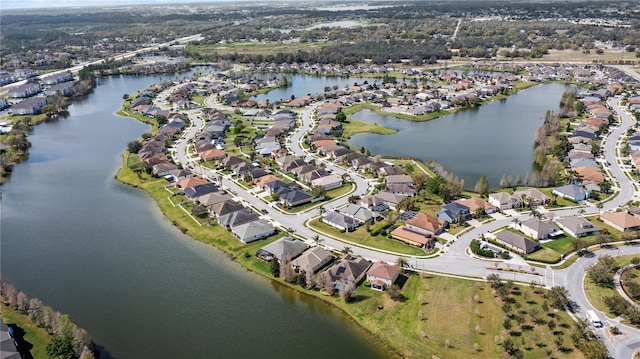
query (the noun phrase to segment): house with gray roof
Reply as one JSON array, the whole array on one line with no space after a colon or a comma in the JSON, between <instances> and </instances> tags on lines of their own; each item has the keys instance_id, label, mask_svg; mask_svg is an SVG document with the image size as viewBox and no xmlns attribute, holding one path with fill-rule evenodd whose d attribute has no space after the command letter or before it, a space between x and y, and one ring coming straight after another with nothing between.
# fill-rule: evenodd
<instances>
[{"instance_id":1,"label":"house with gray roof","mask_svg":"<svg viewBox=\"0 0 640 359\"><path fill-rule=\"evenodd\" d=\"M333 283L333 287L338 290L344 288L350 284L355 287L364 277L371 264L369 261L362 258L355 258L351 256L347 256L341 259L324 272L323 271L322 275L326 281Z\"/></svg>"},{"instance_id":2,"label":"house with gray roof","mask_svg":"<svg viewBox=\"0 0 640 359\"><path fill-rule=\"evenodd\" d=\"M9 89L8 94L8 98L24 98L32 96L42 91L40 84L36 83L27 83L22 85L14 87Z\"/></svg>"},{"instance_id":3,"label":"house with gray roof","mask_svg":"<svg viewBox=\"0 0 640 359\"><path fill-rule=\"evenodd\" d=\"M281 180L277 180L266 183L264 186L268 194L272 195L279 192L281 188L288 188L289 185L285 182Z\"/></svg>"},{"instance_id":4,"label":"house with gray roof","mask_svg":"<svg viewBox=\"0 0 640 359\"><path fill-rule=\"evenodd\" d=\"M333 260L333 257L329 251L321 247L314 247L307 250L298 257L291 262L292 267L300 271L304 271L307 273L311 272L315 273L317 271L325 265Z\"/></svg>"},{"instance_id":5,"label":"house with gray roof","mask_svg":"<svg viewBox=\"0 0 640 359\"><path fill-rule=\"evenodd\" d=\"M471 219L471 215L470 210L467 206L462 205L456 202L452 202L442 206L440 211L435 215L439 218L443 219L449 223L456 223L460 220L462 221L466 221Z\"/></svg>"},{"instance_id":6,"label":"house with gray roof","mask_svg":"<svg viewBox=\"0 0 640 359\"><path fill-rule=\"evenodd\" d=\"M367 208L362 207L356 204L349 204L348 206L338 209L339 213L352 218L359 222L359 223L363 223L369 221L376 221L380 217L380 213L371 210Z\"/></svg>"},{"instance_id":7,"label":"house with gray roof","mask_svg":"<svg viewBox=\"0 0 640 359\"><path fill-rule=\"evenodd\" d=\"M241 241L245 243L249 243L260 239L265 238L275 233L274 227L267 221L263 219L257 219L252 221L231 226L231 232Z\"/></svg>"},{"instance_id":8,"label":"house with gray roof","mask_svg":"<svg viewBox=\"0 0 640 359\"><path fill-rule=\"evenodd\" d=\"M17 348L17 344L13 337L13 330L7 326L4 322L2 318L0 318L0 357L3 359L21 359L21 356Z\"/></svg>"},{"instance_id":9,"label":"house with gray roof","mask_svg":"<svg viewBox=\"0 0 640 359\"><path fill-rule=\"evenodd\" d=\"M559 218L555 220L559 227L560 227L570 235L573 237L582 237L586 236L595 235L600 232L600 228L596 225L590 221L583 217L576 216L567 217Z\"/></svg>"},{"instance_id":10,"label":"house with gray roof","mask_svg":"<svg viewBox=\"0 0 640 359\"><path fill-rule=\"evenodd\" d=\"M228 200L221 202L216 203L210 206L210 211L214 214L219 218L223 216L227 215L236 211L244 210L244 206L242 204L231 199Z\"/></svg>"},{"instance_id":11,"label":"house with gray roof","mask_svg":"<svg viewBox=\"0 0 640 359\"><path fill-rule=\"evenodd\" d=\"M553 222L549 221L543 221L537 218L532 218L518 224L514 223L510 224L513 228L517 229L523 233L528 236L539 240L552 238L557 237L564 235L564 234Z\"/></svg>"},{"instance_id":12,"label":"house with gray roof","mask_svg":"<svg viewBox=\"0 0 640 359\"><path fill-rule=\"evenodd\" d=\"M321 222L325 223L335 228L349 232L354 230L359 226L358 222L354 219L336 211L332 211L324 214L321 218Z\"/></svg>"},{"instance_id":13,"label":"house with gray roof","mask_svg":"<svg viewBox=\"0 0 640 359\"><path fill-rule=\"evenodd\" d=\"M488 202L493 205L502 210L515 208L521 205L521 199L515 196L505 192L498 192L489 194Z\"/></svg>"},{"instance_id":14,"label":"house with gray roof","mask_svg":"<svg viewBox=\"0 0 640 359\"><path fill-rule=\"evenodd\" d=\"M515 233L508 230L504 230L496 234L496 240L500 243L509 248L515 251L527 254L531 253L539 249L540 247L538 242L525 238L525 237Z\"/></svg>"},{"instance_id":15,"label":"house with gray roof","mask_svg":"<svg viewBox=\"0 0 640 359\"><path fill-rule=\"evenodd\" d=\"M33 97L24 100L18 103L11 106L11 110L12 114L17 115L28 115L39 114L43 106L47 105L47 99L42 97Z\"/></svg>"},{"instance_id":16,"label":"house with gray roof","mask_svg":"<svg viewBox=\"0 0 640 359\"><path fill-rule=\"evenodd\" d=\"M304 252L309 246L302 241L291 237L283 237L261 248L256 254L262 260L271 261L274 257L280 261L284 258L288 258L292 260Z\"/></svg>"},{"instance_id":17,"label":"house with gray roof","mask_svg":"<svg viewBox=\"0 0 640 359\"><path fill-rule=\"evenodd\" d=\"M280 202L287 206L292 207L307 203L313 201L313 196L299 189L293 189L280 194Z\"/></svg>"},{"instance_id":18,"label":"house with gray roof","mask_svg":"<svg viewBox=\"0 0 640 359\"><path fill-rule=\"evenodd\" d=\"M198 185L184 189L183 192L188 199L193 199L213 192L217 192L219 188L215 183L208 183L204 184Z\"/></svg>"},{"instance_id":19,"label":"house with gray roof","mask_svg":"<svg viewBox=\"0 0 640 359\"><path fill-rule=\"evenodd\" d=\"M580 201L586 200L590 195L589 191L586 190L580 186L573 184L563 186L559 187L555 187L552 191L552 193L557 195L561 197L567 198L577 202Z\"/></svg>"},{"instance_id":20,"label":"house with gray roof","mask_svg":"<svg viewBox=\"0 0 640 359\"><path fill-rule=\"evenodd\" d=\"M260 219L252 210L244 208L240 210L229 213L218 217L218 223L222 226L228 229L238 226L242 224L248 223Z\"/></svg>"}]
</instances>

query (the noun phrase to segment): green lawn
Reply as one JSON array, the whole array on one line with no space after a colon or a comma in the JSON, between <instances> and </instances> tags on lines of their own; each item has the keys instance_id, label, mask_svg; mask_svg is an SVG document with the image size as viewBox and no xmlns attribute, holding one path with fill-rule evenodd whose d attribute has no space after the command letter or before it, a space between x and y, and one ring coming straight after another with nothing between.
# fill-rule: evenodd
<instances>
[{"instance_id":1,"label":"green lawn","mask_svg":"<svg viewBox=\"0 0 640 359\"><path fill-rule=\"evenodd\" d=\"M10 307L0 303L0 310L3 321L7 324L14 324L24 331L24 335L25 347L33 358L39 359L42 358L48 358L46 351L46 347L51 339L51 337L45 329L39 327L30 321L27 315L22 314Z\"/></svg>"},{"instance_id":2,"label":"green lawn","mask_svg":"<svg viewBox=\"0 0 640 359\"><path fill-rule=\"evenodd\" d=\"M414 247L393 239L390 239L385 236L380 235L376 236L371 236L366 230L364 226L361 226L353 232L349 232L341 233L338 229L321 222L317 218L308 223L309 227L328 234L334 237L359 244L364 246L368 246L398 253L410 255L428 255L422 249ZM346 242L344 246L350 246Z\"/></svg>"},{"instance_id":3,"label":"green lawn","mask_svg":"<svg viewBox=\"0 0 640 359\"><path fill-rule=\"evenodd\" d=\"M388 135L397 133L397 130L390 129L379 125L358 121L350 118L345 122L343 124L343 131L342 136L345 138L349 138L355 134L360 133L371 133L384 135Z\"/></svg>"},{"instance_id":4,"label":"green lawn","mask_svg":"<svg viewBox=\"0 0 640 359\"><path fill-rule=\"evenodd\" d=\"M527 260L540 261L546 263L554 263L559 262L562 254L558 252L543 245L540 249L532 253L527 255Z\"/></svg>"}]
</instances>

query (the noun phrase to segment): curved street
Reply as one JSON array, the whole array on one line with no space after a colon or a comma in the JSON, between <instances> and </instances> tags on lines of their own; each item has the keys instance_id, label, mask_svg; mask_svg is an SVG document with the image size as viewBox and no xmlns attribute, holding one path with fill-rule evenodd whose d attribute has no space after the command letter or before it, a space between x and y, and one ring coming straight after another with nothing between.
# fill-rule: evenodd
<instances>
[{"instance_id":1,"label":"curved street","mask_svg":"<svg viewBox=\"0 0 640 359\"><path fill-rule=\"evenodd\" d=\"M529 218L529 214L520 214L514 217L504 217L472 229L450 241L449 246L441 246L439 255L433 258L409 256L360 246L321 234L321 242L324 247L340 250L347 246L356 254L373 261L380 260L393 263L401 256L406 257L409 265L417 270L435 272L440 274L466 277L480 280L495 272L505 279L526 283L534 282L546 287L563 286L567 289L577 314L585 318L586 310L596 310L588 301L584 293L582 280L588 267L597 261L597 256L603 253L613 255L640 254L640 247L625 247L619 250L601 250L590 256L579 259L567 269L555 270L548 266L544 269L534 267L522 260L498 261L481 260L468 254L467 249L471 241L483 234L508 225L516 218L522 220ZM320 215L317 208L294 214L286 214L276 209L239 185L228 176L220 176L214 171L198 164L196 157L192 157L188 149L189 141L203 129L205 124L195 109L188 112L191 124L176 143L174 156L176 161L192 168L195 173L220 182L223 187L235 195L244 204L265 211L275 224L293 231L312 242L311 238L318 234L306 226L307 221ZM627 203L635 197L634 186L626 176L617 159L616 150L620 139L635 123L630 114L619 106L620 96L609 99L608 104L616 113L621 122L606 137L603 150L606 161L611 164L609 168L619 187L617 194L602 205L601 209L594 207L577 207L553 211L554 217L560 217L584 214L596 214L615 209ZM640 330L619 324L618 320L604 320L605 327L597 331L613 356L617 358L631 358L632 354L640 348ZM313 127L313 114L320 103L315 103L299 112L301 120L299 125L287 140L287 147L294 154L304 159L312 157L318 162L323 160L306 151L301 145L303 137ZM363 176L325 162L326 167L339 175L348 174L356 189L348 195L365 196L371 187L369 181ZM322 205L336 208L347 203L347 195ZM612 338L605 334L612 325L618 326L623 334ZM224 109L213 101L213 97L208 97L205 104L210 107ZM503 270L497 271L497 266Z\"/></svg>"}]
</instances>

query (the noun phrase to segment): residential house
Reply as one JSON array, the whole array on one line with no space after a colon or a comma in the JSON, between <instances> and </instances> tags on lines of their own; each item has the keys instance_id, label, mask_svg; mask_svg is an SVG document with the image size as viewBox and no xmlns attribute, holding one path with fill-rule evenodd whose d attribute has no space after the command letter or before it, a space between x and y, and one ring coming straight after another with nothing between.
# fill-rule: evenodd
<instances>
[{"instance_id":1,"label":"residential house","mask_svg":"<svg viewBox=\"0 0 640 359\"><path fill-rule=\"evenodd\" d=\"M210 210L215 216L219 218L227 215L234 212L243 210L245 208L242 204L231 199L216 203L210 206Z\"/></svg>"},{"instance_id":2,"label":"residential house","mask_svg":"<svg viewBox=\"0 0 640 359\"><path fill-rule=\"evenodd\" d=\"M258 220L259 218L252 210L248 209L242 209L218 217L218 223L222 226L228 229L247 223Z\"/></svg>"},{"instance_id":3,"label":"residential house","mask_svg":"<svg viewBox=\"0 0 640 359\"><path fill-rule=\"evenodd\" d=\"M199 153L199 157L204 161L212 161L221 160L225 158L226 156L226 152L222 150L216 149L210 149Z\"/></svg>"},{"instance_id":4,"label":"residential house","mask_svg":"<svg viewBox=\"0 0 640 359\"><path fill-rule=\"evenodd\" d=\"M206 180L201 178L193 177L189 177L177 182L175 187L181 188L179 189L186 190L185 189L199 185L210 183Z\"/></svg>"},{"instance_id":5,"label":"residential house","mask_svg":"<svg viewBox=\"0 0 640 359\"><path fill-rule=\"evenodd\" d=\"M406 174L405 173L403 168L390 165L386 165L388 166L381 167L379 170L379 174L383 176L402 175Z\"/></svg>"},{"instance_id":6,"label":"residential house","mask_svg":"<svg viewBox=\"0 0 640 359\"><path fill-rule=\"evenodd\" d=\"M257 186L261 189L265 189L267 184L270 182L277 181L279 181L279 178L273 175L269 174L261 177L256 181L256 186Z\"/></svg>"},{"instance_id":7,"label":"residential house","mask_svg":"<svg viewBox=\"0 0 640 359\"><path fill-rule=\"evenodd\" d=\"M423 248L431 245L433 239L429 236L425 234L421 233L404 226L399 226L390 233L393 238L414 246Z\"/></svg>"},{"instance_id":8,"label":"residential house","mask_svg":"<svg viewBox=\"0 0 640 359\"><path fill-rule=\"evenodd\" d=\"M73 84L71 83L62 83L55 85L51 86L43 91L45 95L50 96L52 96L59 92L62 96L69 96L73 94Z\"/></svg>"},{"instance_id":9,"label":"residential house","mask_svg":"<svg viewBox=\"0 0 640 359\"><path fill-rule=\"evenodd\" d=\"M413 180L411 176L402 174L403 175L392 175L386 176L385 181L387 185L396 184L402 184L409 185L413 186Z\"/></svg>"},{"instance_id":10,"label":"residential house","mask_svg":"<svg viewBox=\"0 0 640 359\"><path fill-rule=\"evenodd\" d=\"M184 169L177 169L171 172L172 182L177 182L182 180L186 178L190 178L194 175L189 171Z\"/></svg>"},{"instance_id":11,"label":"residential house","mask_svg":"<svg viewBox=\"0 0 640 359\"><path fill-rule=\"evenodd\" d=\"M18 349L18 345L14 339L14 335L13 329L8 327L3 320L3 318L0 318L0 357L3 359L21 359L22 357Z\"/></svg>"},{"instance_id":12,"label":"residential house","mask_svg":"<svg viewBox=\"0 0 640 359\"><path fill-rule=\"evenodd\" d=\"M289 207L294 207L303 204L311 202L313 200L313 196L299 189L293 189L280 194L280 202Z\"/></svg>"},{"instance_id":13,"label":"residential house","mask_svg":"<svg viewBox=\"0 0 640 359\"><path fill-rule=\"evenodd\" d=\"M362 223L369 221L376 221L380 217L379 213L360 206L356 204L349 204L348 206L338 209L338 212L348 217L354 218L357 222Z\"/></svg>"},{"instance_id":14,"label":"residential house","mask_svg":"<svg viewBox=\"0 0 640 359\"><path fill-rule=\"evenodd\" d=\"M364 277L371 264L372 263L362 258L355 258L351 256L346 256L337 262L324 272L321 274L327 282L332 283L334 288L338 290L343 289L348 286L352 286L355 287Z\"/></svg>"},{"instance_id":15,"label":"residential house","mask_svg":"<svg viewBox=\"0 0 640 359\"><path fill-rule=\"evenodd\" d=\"M496 240L500 243L509 248L515 251L523 253L528 254L540 249L539 243L535 241L526 238L520 235L515 233L508 230L504 230L496 234Z\"/></svg>"},{"instance_id":16,"label":"residential house","mask_svg":"<svg viewBox=\"0 0 640 359\"><path fill-rule=\"evenodd\" d=\"M563 186L554 188L551 192L561 197L567 198L577 202L586 200L590 195L589 191L586 190L580 186L573 184Z\"/></svg>"},{"instance_id":17,"label":"residential house","mask_svg":"<svg viewBox=\"0 0 640 359\"><path fill-rule=\"evenodd\" d=\"M67 71L61 73L47 76L43 78L42 79L42 83L49 86L65 82L73 81L73 76L71 72Z\"/></svg>"},{"instance_id":18,"label":"residential house","mask_svg":"<svg viewBox=\"0 0 640 359\"><path fill-rule=\"evenodd\" d=\"M34 98L29 98L11 106L11 110L12 114L17 115L28 115L39 114L43 106L47 105L47 99L39 97L32 97Z\"/></svg>"},{"instance_id":19,"label":"residential house","mask_svg":"<svg viewBox=\"0 0 640 359\"><path fill-rule=\"evenodd\" d=\"M152 172L155 176L162 177L166 176L171 174L171 172L177 169L177 166L171 163L159 163L161 164L157 164L152 167Z\"/></svg>"},{"instance_id":20,"label":"residential house","mask_svg":"<svg viewBox=\"0 0 640 359\"><path fill-rule=\"evenodd\" d=\"M300 179L301 179L307 182L312 182L317 179L328 176L329 174L325 169L321 168L320 168L315 169L315 170L303 173L300 175Z\"/></svg>"},{"instance_id":21,"label":"residential house","mask_svg":"<svg viewBox=\"0 0 640 359\"><path fill-rule=\"evenodd\" d=\"M231 198L229 196L215 192L211 192L194 198L196 202L206 207L210 210L213 205L227 201L231 201Z\"/></svg>"},{"instance_id":22,"label":"residential house","mask_svg":"<svg viewBox=\"0 0 640 359\"><path fill-rule=\"evenodd\" d=\"M289 185L283 181L279 179L275 179L277 180L267 182L264 186L265 189L269 195L272 195L276 193L280 193L283 188L289 188Z\"/></svg>"},{"instance_id":23,"label":"residential house","mask_svg":"<svg viewBox=\"0 0 640 359\"><path fill-rule=\"evenodd\" d=\"M280 261L282 261L284 257L292 260L304 252L309 246L304 242L291 237L283 237L261 248L256 254L257 257L261 259L270 262L274 257Z\"/></svg>"},{"instance_id":24,"label":"residential house","mask_svg":"<svg viewBox=\"0 0 640 359\"><path fill-rule=\"evenodd\" d=\"M560 236L564 234L553 222L549 221L543 221L537 218L532 218L518 224L516 223L512 223L511 226L519 230L528 236L539 240L552 238Z\"/></svg>"},{"instance_id":25,"label":"residential house","mask_svg":"<svg viewBox=\"0 0 640 359\"><path fill-rule=\"evenodd\" d=\"M567 217L559 218L555 220L559 227L561 228L573 237L582 237L586 236L595 235L600 232L600 228L596 225L590 221L583 217L576 216Z\"/></svg>"},{"instance_id":26,"label":"residential house","mask_svg":"<svg viewBox=\"0 0 640 359\"><path fill-rule=\"evenodd\" d=\"M492 205L502 210L515 208L521 205L521 200L520 198L505 192L498 192L489 194L488 202Z\"/></svg>"},{"instance_id":27,"label":"residential house","mask_svg":"<svg viewBox=\"0 0 640 359\"><path fill-rule=\"evenodd\" d=\"M525 205L534 206L543 206L550 203L551 199L547 196L538 190L533 188L523 190L515 191L513 195L521 200L525 200Z\"/></svg>"},{"instance_id":28,"label":"residential house","mask_svg":"<svg viewBox=\"0 0 640 359\"><path fill-rule=\"evenodd\" d=\"M263 219L257 219L252 221L231 226L231 231L238 239L244 243L250 243L257 240L268 237L275 233L274 227L267 221Z\"/></svg>"},{"instance_id":29,"label":"residential house","mask_svg":"<svg viewBox=\"0 0 640 359\"><path fill-rule=\"evenodd\" d=\"M404 184L394 183L392 184L387 184L386 189L386 191L397 195L406 196L415 196L417 193L417 191L413 184Z\"/></svg>"},{"instance_id":30,"label":"residential house","mask_svg":"<svg viewBox=\"0 0 640 359\"><path fill-rule=\"evenodd\" d=\"M632 215L626 212L605 212L600 215L600 219L606 224L620 231L634 231L640 229L640 218Z\"/></svg>"},{"instance_id":31,"label":"residential house","mask_svg":"<svg viewBox=\"0 0 640 359\"><path fill-rule=\"evenodd\" d=\"M600 168L586 167L572 167L572 169L576 174L577 177L581 180L583 185L590 184L594 184L598 185L606 180L605 176Z\"/></svg>"},{"instance_id":32,"label":"residential house","mask_svg":"<svg viewBox=\"0 0 640 359\"><path fill-rule=\"evenodd\" d=\"M497 212L497 207L479 198L469 198L467 199L460 199L455 201L455 202L464 206L468 207L472 214L477 212L480 210L484 211L484 213L489 214Z\"/></svg>"},{"instance_id":33,"label":"residential house","mask_svg":"<svg viewBox=\"0 0 640 359\"><path fill-rule=\"evenodd\" d=\"M367 280L371 285L371 289L384 291L389 287L396 281L399 276L400 272L400 268L396 265L387 263L382 261L379 261L374 263L369 269L366 274Z\"/></svg>"},{"instance_id":34,"label":"residential house","mask_svg":"<svg viewBox=\"0 0 640 359\"><path fill-rule=\"evenodd\" d=\"M406 227L410 230L429 236L434 236L438 235L444 231L446 224L445 220L422 212L418 212L414 217L406 221Z\"/></svg>"},{"instance_id":35,"label":"residential house","mask_svg":"<svg viewBox=\"0 0 640 359\"><path fill-rule=\"evenodd\" d=\"M209 182L209 183L194 186L184 189L183 192L188 199L192 199L211 193L219 191L217 184Z\"/></svg>"},{"instance_id":36,"label":"residential house","mask_svg":"<svg viewBox=\"0 0 640 359\"><path fill-rule=\"evenodd\" d=\"M314 273L331 261L333 257L330 252L325 249L321 247L314 247L307 250L298 257L291 262L293 268L306 273Z\"/></svg>"},{"instance_id":37,"label":"residential house","mask_svg":"<svg viewBox=\"0 0 640 359\"><path fill-rule=\"evenodd\" d=\"M350 232L355 230L358 226L358 222L353 218L345 215L336 211L331 211L326 213L321 217L320 221L329 225L342 231Z\"/></svg>"},{"instance_id":38,"label":"residential house","mask_svg":"<svg viewBox=\"0 0 640 359\"><path fill-rule=\"evenodd\" d=\"M440 211L435 215L439 218L443 219L449 223L456 223L460 221L466 221L471 219L471 213L469 208L456 202L452 202L442 206Z\"/></svg>"},{"instance_id":39,"label":"residential house","mask_svg":"<svg viewBox=\"0 0 640 359\"><path fill-rule=\"evenodd\" d=\"M313 186L321 186L326 190L330 190L342 187L343 183L342 177L336 174L332 174L327 176L322 177L312 180L311 182Z\"/></svg>"},{"instance_id":40,"label":"residential house","mask_svg":"<svg viewBox=\"0 0 640 359\"><path fill-rule=\"evenodd\" d=\"M42 89L39 83L27 83L22 85L10 88L8 91L8 98L25 98L30 97L38 93L42 92Z\"/></svg>"},{"instance_id":41,"label":"residential house","mask_svg":"<svg viewBox=\"0 0 640 359\"><path fill-rule=\"evenodd\" d=\"M407 197L391 193L385 191L381 191L374 195L370 195L362 197L360 201L360 205L364 207L369 208L376 207L383 204L389 208L395 210L397 204Z\"/></svg>"}]
</instances>

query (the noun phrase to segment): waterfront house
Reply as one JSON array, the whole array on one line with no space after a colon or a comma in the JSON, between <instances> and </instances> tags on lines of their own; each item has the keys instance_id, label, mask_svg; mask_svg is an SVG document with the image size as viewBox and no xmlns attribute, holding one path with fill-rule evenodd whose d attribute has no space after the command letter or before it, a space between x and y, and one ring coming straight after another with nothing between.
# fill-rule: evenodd
<instances>
[{"instance_id":1,"label":"waterfront house","mask_svg":"<svg viewBox=\"0 0 640 359\"><path fill-rule=\"evenodd\" d=\"M386 189L387 192L403 196L413 196L417 194L417 191L413 184L406 184L395 183L391 184L387 184Z\"/></svg>"},{"instance_id":2,"label":"waterfront house","mask_svg":"<svg viewBox=\"0 0 640 359\"><path fill-rule=\"evenodd\" d=\"M383 291L392 285L396 281L399 276L400 272L400 268L396 265L387 263L382 261L379 261L374 263L369 269L366 274L367 280L371 285L371 289Z\"/></svg>"},{"instance_id":3,"label":"waterfront house","mask_svg":"<svg viewBox=\"0 0 640 359\"><path fill-rule=\"evenodd\" d=\"M492 205L502 210L515 208L521 205L521 199L515 196L505 192L499 192L495 193L489 194L488 202Z\"/></svg>"},{"instance_id":4,"label":"waterfront house","mask_svg":"<svg viewBox=\"0 0 640 359\"><path fill-rule=\"evenodd\" d=\"M207 183L190 187L183 190L184 195L189 199L193 199L210 193L217 192L219 188L215 183Z\"/></svg>"},{"instance_id":5,"label":"waterfront house","mask_svg":"<svg viewBox=\"0 0 640 359\"><path fill-rule=\"evenodd\" d=\"M380 205L384 205L391 209L395 210L397 204L407 197L383 191L381 191L374 195L370 195L362 197L360 201L360 205L364 207L372 209L372 207L376 207Z\"/></svg>"},{"instance_id":6,"label":"waterfront house","mask_svg":"<svg viewBox=\"0 0 640 359\"><path fill-rule=\"evenodd\" d=\"M62 96L69 96L73 94L73 84L71 83L61 83L49 87L43 91L45 95L50 96L52 96L59 92Z\"/></svg>"},{"instance_id":7,"label":"waterfront house","mask_svg":"<svg viewBox=\"0 0 640 359\"><path fill-rule=\"evenodd\" d=\"M632 215L626 212L605 212L600 215L600 219L606 224L622 232L627 231L634 231L640 229L640 218Z\"/></svg>"},{"instance_id":8,"label":"waterfront house","mask_svg":"<svg viewBox=\"0 0 640 359\"><path fill-rule=\"evenodd\" d=\"M34 98L29 98L11 106L11 110L12 114L17 115L28 115L39 114L43 106L47 104L47 99L39 97L32 97Z\"/></svg>"},{"instance_id":9,"label":"waterfront house","mask_svg":"<svg viewBox=\"0 0 640 359\"><path fill-rule=\"evenodd\" d=\"M240 210L229 213L218 217L218 223L225 228L230 229L236 226L254 221L260 219L252 210L244 208Z\"/></svg>"},{"instance_id":10,"label":"waterfront house","mask_svg":"<svg viewBox=\"0 0 640 359\"><path fill-rule=\"evenodd\" d=\"M177 166L171 163L159 163L161 164L157 164L152 167L152 172L155 176L162 177L166 176L171 174L171 172L177 169Z\"/></svg>"},{"instance_id":11,"label":"waterfront house","mask_svg":"<svg viewBox=\"0 0 640 359\"><path fill-rule=\"evenodd\" d=\"M227 201L230 201L231 199L229 196L216 192L212 192L194 198L196 202L206 207L210 210L213 205Z\"/></svg>"},{"instance_id":12,"label":"waterfront house","mask_svg":"<svg viewBox=\"0 0 640 359\"><path fill-rule=\"evenodd\" d=\"M563 186L554 188L552 191L552 193L557 195L577 202L586 200L590 195L589 191L586 190L580 186L573 184Z\"/></svg>"},{"instance_id":13,"label":"waterfront house","mask_svg":"<svg viewBox=\"0 0 640 359\"><path fill-rule=\"evenodd\" d=\"M346 288L347 286L351 286L355 287L364 277L371 264L372 263L362 257L357 258L347 255L326 270L322 275L327 282L332 283L334 288L338 290Z\"/></svg>"},{"instance_id":14,"label":"waterfront house","mask_svg":"<svg viewBox=\"0 0 640 359\"><path fill-rule=\"evenodd\" d=\"M586 236L595 235L600 232L600 228L594 224L590 221L583 217L576 216L567 217L559 218L555 220L559 227L560 227L570 235L573 237L582 237Z\"/></svg>"},{"instance_id":15,"label":"waterfront house","mask_svg":"<svg viewBox=\"0 0 640 359\"><path fill-rule=\"evenodd\" d=\"M42 83L45 85L53 85L65 82L73 81L73 76L71 72L67 71L61 73L47 76L43 78L42 79Z\"/></svg>"},{"instance_id":16,"label":"waterfront house","mask_svg":"<svg viewBox=\"0 0 640 359\"><path fill-rule=\"evenodd\" d=\"M292 267L300 271L304 271L307 273L311 272L314 273L325 265L333 260L333 257L330 252L325 249L321 247L314 247L307 250L303 253L297 258L292 261Z\"/></svg>"},{"instance_id":17,"label":"waterfront house","mask_svg":"<svg viewBox=\"0 0 640 359\"><path fill-rule=\"evenodd\" d=\"M206 180L201 178L195 177L189 177L177 182L175 186L183 190L195 186L210 183Z\"/></svg>"},{"instance_id":18,"label":"waterfront house","mask_svg":"<svg viewBox=\"0 0 640 359\"><path fill-rule=\"evenodd\" d=\"M539 243L535 241L526 238L520 235L515 233L508 230L504 230L496 234L496 240L500 243L509 248L515 251L523 253L528 254L540 249Z\"/></svg>"},{"instance_id":19,"label":"waterfront house","mask_svg":"<svg viewBox=\"0 0 640 359\"><path fill-rule=\"evenodd\" d=\"M170 176L171 174L171 182L177 182L186 178L190 178L194 176L193 175L190 171L183 169L178 169L171 171Z\"/></svg>"},{"instance_id":20,"label":"waterfront house","mask_svg":"<svg viewBox=\"0 0 640 359\"><path fill-rule=\"evenodd\" d=\"M270 262L274 257L280 261L284 258L292 260L304 252L309 246L302 241L291 237L283 237L261 248L256 254L257 257L261 259Z\"/></svg>"},{"instance_id":21,"label":"waterfront house","mask_svg":"<svg viewBox=\"0 0 640 359\"><path fill-rule=\"evenodd\" d=\"M238 239L244 243L250 243L257 240L268 237L275 233L274 227L267 221L263 219L258 219L246 223L242 223L231 227L231 231Z\"/></svg>"},{"instance_id":22,"label":"waterfront house","mask_svg":"<svg viewBox=\"0 0 640 359\"><path fill-rule=\"evenodd\" d=\"M513 195L517 198L520 198L520 200L524 200L525 204L531 206L544 206L551 202L551 198L550 198L538 190L534 188L530 188L523 190L515 191Z\"/></svg>"},{"instance_id":23,"label":"waterfront house","mask_svg":"<svg viewBox=\"0 0 640 359\"><path fill-rule=\"evenodd\" d=\"M210 206L210 210L215 216L219 218L234 212L239 211L244 209L244 206L242 204L231 199L216 203Z\"/></svg>"}]
</instances>

